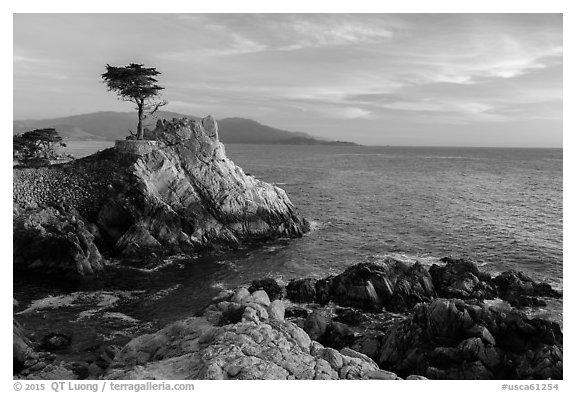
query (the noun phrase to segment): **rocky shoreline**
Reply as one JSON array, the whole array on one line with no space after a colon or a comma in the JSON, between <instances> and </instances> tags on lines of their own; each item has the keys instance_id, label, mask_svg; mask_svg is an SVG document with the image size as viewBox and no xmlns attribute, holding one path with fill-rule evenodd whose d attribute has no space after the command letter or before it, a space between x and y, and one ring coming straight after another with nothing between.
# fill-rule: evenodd
<instances>
[{"instance_id":1,"label":"rocky shoreline","mask_svg":"<svg viewBox=\"0 0 576 393\"><path fill-rule=\"evenodd\" d=\"M118 146L72 162L38 169L14 168L13 199L14 268L28 270L34 269L46 273L86 276L103 270L110 256L140 260L181 253L192 254L214 250L233 249L241 245L284 237L299 237L309 230L309 224L296 210L282 189L248 175L226 157L224 147L218 139L218 126L213 117L209 116L198 122L184 119L158 123L156 129L147 133L147 141L123 141ZM125 149L132 142L134 149ZM141 149L143 143L147 149Z\"/></svg>"},{"instance_id":2,"label":"rocky shoreline","mask_svg":"<svg viewBox=\"0 0 576 393\"><path fill-rule=\"evenodd\" d=\"M18 324L14 322L15 377L34 379L323 379L563 379L563 332L557 323L527 316L518 303L501 300L513 293L515 299L527 298L542 304L548 298L562 297L546 284L534 282L520 272L510 271L494 277L481 272L472 261L444 258L441 265L433 265L427 269L418 263L411 264L388 258L382 262L353 265L340 274L317 280L309 278L293 280L284 285L270 278L261 279L233 290L224 290L204 309L195 316L168 325L156 332L137 336L123 347L109 346L91 363L56 361L49 351L36 352ZM57 344L64 338L54 336L47 339Z\"/></svg>"},{"instance_id":3,"label":"rocky shoreline","mask_svg":"<svg viewBox=\"0 0 576 393\"><path fill-rule=\"evenodd\" d=\"M381 261L355 264L339 274L321 278L300 277L285 284L264 277L242 287L224 291L196 315L133 338L126 345L95 345L86 359L71 361L55 355L71 343L72 337L57 331L39 338L29 334L15 316L13 324L14 378L38 379L563 379L563 332L557 323L527 316L525 307L545 306L547 300L563 296L547 284L535 282L521 272L509 271L494 277L480 270L473 261L447 258L429 267L388 257ZM199 122L180 120L158 123L155 130L147 133L150 143L132 150L128 142L77 161L39 169L14 168L14 269L19 271L37 272L63 282L90 277L97 279L109 266L111 257L144 266L161 261L160 256L225 250L273 239L301 237L311 226L297 211L282 189L249 176L226 157L214 118L208 117ZM103 294L99 297L77 292L58 299L65 307L82 300L107 307L130 295ZM111 309L87 309L84 316L105 315L120 319L129 317ZM33 305L23 312L35 313L39 309Z\"/></svg>"}]
</instances>

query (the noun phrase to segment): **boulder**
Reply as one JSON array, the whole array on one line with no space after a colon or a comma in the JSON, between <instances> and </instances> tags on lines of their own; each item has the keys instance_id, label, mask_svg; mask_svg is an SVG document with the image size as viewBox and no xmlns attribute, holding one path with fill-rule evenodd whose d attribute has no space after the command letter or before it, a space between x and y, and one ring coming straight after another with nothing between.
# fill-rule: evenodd
<instances>
[{"instance_id":1,"label":"boulder","mask_svg":"<svg viewBox=\"0 0 576 393\"><path fill-rule=\"evenodd\" d=\"M302 307L295 306L289 305L285 310L285 317L288 318L302 318L306 319L310 312L306 309Z\"/></svg>"},{"instance_id":2,"label":"boulder","mask_svg":"<svg viewBox=\"0 0 576 393\"><path fill-rule=\"evenodd\" d=\"M355 335L352 329L343 323L332 321L328 328L323 336L320 341L325 346L337 349L347 347L353 344L355 340Z\"/></svg>"},{"instance_id":3,"label":"boulder","mask_svg":"<svg viewBox=\"0 0 576 393\"><path fill-rule=\"evenodd\" d=\"M289 282L286 288L287 296L288 299L295 302L302 303L312 302L316 301L316 290L315 286L317 280L310 278L305 278L303 279L293 280Z\"/></svg>"},{"instance_id":4,"label":"boulder","mask_svg":"<svg viewBox=\"0 0 576 393\"><path fill-rule=\"evenodd\" d=\"M546 283L538 283L523 273L518 271L506 271L493 279L497 287L500 298L509 301L511 305L516 307L537 306L545 306L547 303L537 298L541 297L560 298L561 294Z\"/></svg>"},{"instance_id":5,"label":"boulder","mask_svg":"<svg viewBox=\"0 0 576 393\"><path fill-rule=\"evenodd\" d=\"M430 303L417 306L412 315L397 323L382 339L377 359L380 367L404 375L417 374L433 379L525 379L562 378L562 333L558 324L540 319L530 319L524 314L516 310L501 311L460 300L437 299Z\"/></svg>"},{"instance_id":6,"label":"boulder","mask_svg":"<svg viewBox=\"0 0 576 393\"><path fill-rule=\"evenodd\" d=\"M254 280L248 289L250 292L254 292L258 290L264 290L267 294L271 300L282 299L284 296L284 288L280 285L272 278L264 278L266 279Z\"/></svg>"},{"instance_id":7,"label":"boulder","mask_svg":"<svg viewBox=\"0 0 576 393\"><path fill-rule=\"evenodd\" d=\"M285 307L284 303L280 300L275 300L271 302L272 303L268 306L267 310L269 318L274 320L283 321L284 319L285 311Z\"/></svg>"},{"instance_id":8,"label":"boulder","mask_svg":"<svg viewBox=\"0 0 576 393\"><path fill-rule=\"evenodd\" d=\"M104 260L94 242L94 236L87 228L82 218L75 212L50 207L42 208L23 210L13 222L13 262L16 268L25 269L33 269L57 274L64 273L83 276L97 272L104 268Z\"/></svg>"},{"instance_id":9,"label":"boulder","mask_svg":"<svg viewBox=\"0 0 576 393\"><path fill-rule=\"evenodd\" d=\"M232 302L238 303L242 303L244 299L251 295L247 288L241 287L237 289L236 290L231 299Z\"/></svg>"},{"instance_id":10,"label":"boulder","mask_svg":"<svg viewBox=\"0 0 576 393\"><path fill-rule=\"evenodd\" d=\"M70 335L65 333L55 332L47 335L42 338L40 344L39 349L46 351L54 351L61 350L69 346L70 346L72 339Z\"/></svg>"},{"instance_id":11,"label":"boulder","mask_svg":"<svg viewBox=\"0 0 576 393\"><path fill-rule=\"evenodd\" d=\"M475 263L469 260L444 257L440 261L446 264L442 266L434 264L428 269L430 274L435 288L439 295L443 297L465 299L476 299L480 300L489 299L494 299L498 294L494 283L491 277L488 273L480 272Z\"/></svg>"},{"instance_id":12,"label":"boulder","mask_svg":"<svg viewBox=\"0 0 576 393\"><path fill-rule=\"evenodd\" d=\"M509 302L512 306L521 308L526 307L545 306L546 304L540 297L560 298L561 294L545 283L538 283L520 271L507 271L493 278L487 273L480 271L474 262L467 260L448 257L444 257L440 261L446 265L432 265L429 270L435 288L440 296L450 298L486 300L498 297Z\"/></svg>"},{"instance_id":13,"label":"boulder","mask_svg":"<svg viewBox=\"0 0 576 393\"><path fill-rule=\"evenodd\" d=\"M262 290L258 290L243 299L242 302L243 304L254 303L259 304L265 307L268 307L271 303L269 298L266 292Z\"/></svg>"},{"instance_id":14,"label":"boulder","mask_svg":"<svg viewBox=\"0 0 576 393\"><path fill-rule=\"evenodd\" d=\"M391 311L405 311L410 309L418 303L429 301L436 296L431 278L427 270L419 263L409 264L389 258L382 262L376 263L360 263L350 267L340 274L316 281L310 279L293 281L288 284L287 289L288 299L295 301L311 301L312 295L319 304L325 304L331 301L341 306L349 306L367 310L380 311L384 308Z\"/></svg>"},{"instance_id":15,"label":"boulder","mask_svg":"<svg viewBox=\"0 0 576 393\"><path fill-rule=\"evenodd\" d=\"M320 311L314 310L306 319L304 323L303 330L309 335L311 339L316 341L320 341L328 329L332 322L329 317Z\"/></svg>"},{"instance_id":16,"label":"boulder","mask_svg":"<svg viewBox=\"0 0 576 393\"><path fill-rule=\"evenodd\" d=\"M138 379L259 379L368 379L389 377L389 373L379 371L373 361L351 350L341 354L334 350L312 342L306 333L291 322L275 320L262 321L258 323L247 321L216 327L201 317L178 322L168 326L156 333L138 337L129 342L116 356L113 363L104 376L105 379L121 379L125 380Z\"/></svg>"},{"instance_id":17,"label":"boulder","mask_svg":"<svg viewBox=\"0 0 576 393\"><path fill-rule=\"evenodd\" d=\"M27 337L21 324L14 320L13 321L13 369L15 373L21 371L24 367L26 360L31 357L38 358L31 346L31 342Z\"/></svg>"}]
</instances>

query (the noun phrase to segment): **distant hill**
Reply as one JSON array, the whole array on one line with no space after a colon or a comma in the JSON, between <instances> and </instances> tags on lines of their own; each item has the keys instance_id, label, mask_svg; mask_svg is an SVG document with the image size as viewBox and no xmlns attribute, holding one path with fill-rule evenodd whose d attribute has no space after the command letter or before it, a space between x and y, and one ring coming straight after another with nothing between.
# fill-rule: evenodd
<instances>
[{"instance_id":1,"label":"distant hill","mask_svg":"<svg viewBox=\"0 0 576 393\"><path fill-rule=\"evenodd\" d=\"M36 120L13 121L13 134L19 133L33 129L51 127L55 128L67 140L112 140L121 139L128 135L130 130L135 131L137 124L135 113L129 112L97 112L61 118ZM354 145L353 143L345 142L327 141L302 132L294 132L278 129L261 124L253 120L241 118L226 118L218 120L220 140L224 143L235 143L258 144L324 145L341 144ZM158 111L153 119L144 122L145 127L153 129L158 119L170 120L174 118L189 118L198 121L198 117L167 111Z\"/></svg>"}]
</instances>

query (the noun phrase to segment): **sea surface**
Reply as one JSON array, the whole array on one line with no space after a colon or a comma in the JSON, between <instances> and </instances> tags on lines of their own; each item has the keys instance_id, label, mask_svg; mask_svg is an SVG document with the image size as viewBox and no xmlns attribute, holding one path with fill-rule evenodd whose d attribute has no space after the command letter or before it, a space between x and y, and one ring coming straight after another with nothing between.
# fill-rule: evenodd
<instances>
[{"instance_id":1,"label":"sea surface","mask_svg":"<svg viewBox=\"0 0 576 393\"><path fill-rule=\"evenodd\" d=\"M250 174L284 189L298 210L312 222L313 230L300 239L283 239L254 248L205 257L180 256L159 262L160 268L115 268L107 275L83 284L71 283L68 288L57 287L41 277L15 277L15 298L19 300L23 318L43 332L69 329L74 335L72 351L79 353L94 340L116 339L121 343L131 334L159 327L197 312L223 288L233 288L257 278L272 277L286 282L293 278L309 276L321 277L341 272L348 266L361 262L382 260L387 254L406 260L431 264L448 255L473 259L484 269L494 274L512 269L520 270L537 280L547 282L562 291L563 239L563 153L562 149L431 148L407 147L301 146L226 145L228 157ZM562 301L551 300L547 308L529 310L533 314L562 322ZM80 145L69 145L77 157L107 147L104 143L92 144L84 142Z\"/></svg>"}]
</instances>

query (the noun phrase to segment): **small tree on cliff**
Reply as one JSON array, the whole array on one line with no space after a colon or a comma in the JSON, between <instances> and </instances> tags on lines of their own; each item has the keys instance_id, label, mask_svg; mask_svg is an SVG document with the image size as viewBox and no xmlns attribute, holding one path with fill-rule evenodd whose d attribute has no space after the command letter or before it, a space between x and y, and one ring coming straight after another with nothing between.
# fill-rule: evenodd
<instances>
[{"instance_id":1,"label":"small tree on cliff","mask_svg":"<svg viewBox=\"0 0 576 393\"><path fill-rule=\"evenodd\" d=\"M138 115L137 139L142 140L144 136L143 129L143 121L146 117L146 113L153 114L162 106L168 103L162 100L158 100L160 92L164 88L156 84L158 82L155 76L162 74L154 68L149 68L145 67L141 64L133 64L122 67L117 67L106 64L106 73L102 74L102 78L110 91L115 91L121 100L133 102L137 105Z\"/></svg>"},{"instance_id":2,"label":"small tree on cliff","mask_svg":"<svg viewBox=\"0 0 576 393\"><path fill-rule=\"evenodd\" d=\"M55 148L57 145L65 147L66 145L62 142L62 138L54 128L46 128L44 129L38 129L19 134L13 136L13 152L14 158L25 160L44 159L52 159L56 158Z\"/></svg>"}]
</instances>

